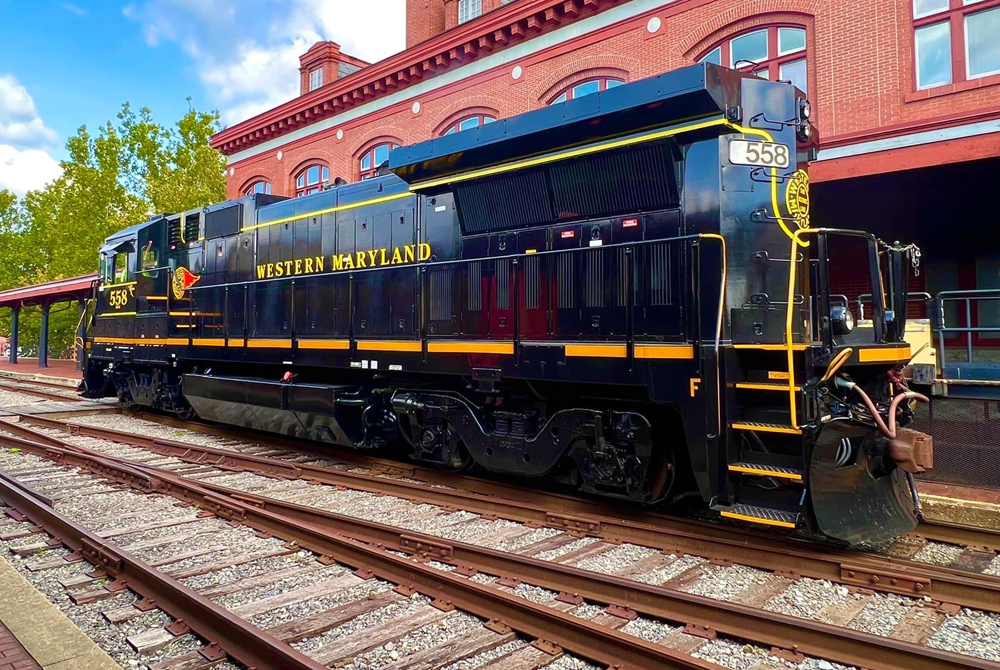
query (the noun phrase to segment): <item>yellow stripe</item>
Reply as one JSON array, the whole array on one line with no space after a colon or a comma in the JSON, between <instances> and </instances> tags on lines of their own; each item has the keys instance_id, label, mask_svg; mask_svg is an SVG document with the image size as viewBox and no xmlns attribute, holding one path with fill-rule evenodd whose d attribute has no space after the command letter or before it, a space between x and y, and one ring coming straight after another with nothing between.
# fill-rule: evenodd
<instances>
[{"instance_id":1,"label":"yellow stripe","mask_svg":"<svg viewBox=\"0 0 1000 670\"><path fill-rule=\"evenodd\" d=\"M418 341L392 341L362 340L357 342L357 349L367 351L385 351L408 352L422 352L422 343Z\"/></svg>"},{"instance_id":2,"label":"yellow stripe","mask_svg":"<svg viewBox=\"0 0 1000 670\"><path fill-rule=\"evenodd\" d=\"M759 469L730 464L728 468L730 471L756 475L780 478L784 478L797 481L802 481L802 476L798 474L779 472L775 472Z\"/></svg>"},{"instance_id":3,"label":"yellow stripe","mask_svg":"<svg viewBox=\"0 0 1000 670\"><path fill-rule=\"evenodd\" d=\"M794 523L767 519L762 519L754 517L746 516L731 512L725 511L721 511L721 516L744 521L787 528L794 528L796 527Z\"/></svg>"},{"instance_id":4,"label":"yellow stripe","mask_svg":"<svg viewBox=\"0 0 1000 670\"><path fill-rule=\"evenodd\" d=\"M911 349L909 345L905 347L859 349L859 361L863 363L868 362L896 362L909 360L911 356Z\"/></svg>"},{"instance_id":5,"label":"yellow stripe","mask_svg":"<svg viewBox=\"0 0 1000 670\"><path fill-rule=\"evenodd\" d=\"M788 386L781 384L755 383L754 382L735 382L735 387L739 389L746 389L770 391L776 391L787 392ZM796 390L801 390L801 386L795 386Z\"/></svg>"},{"instance_id":6,"label":"yellow stripe","mask_svg":"<svg viewBox=\"0 0 1000 670\"><path fill-rule=\"evenodd\" d=\"M694 347L690 345L664 344L635 344L635 358L640 359L694 359Z\"/></svg>"},{"instance_id":7,"label":"yellow stripe","mask_svg":"<svg viewBox=\"0 0 1000 670\"><path fill-rule=\"evenodd\" d=\"M411 197L413 194L409 192L404 193L384 196L355 203L333 207L295 215L242 228L242 231L247 231L269 226L276 225L315 216L353 209L404 198Z\"/></svg>"},{"instance_id":8,"label":"yellow stripe","mask_svg":"<svg viewBox=\"0 0 1000 670\"><path fill-rule=\"evenodd\" d=\"M175 327L181 329L185 329L196 328L198 324L175 324Z\"/></svg>"},{"instance_id":9,"label":"yellow stripe","mask_svg":"<svg viewBox=\"0 0 1000 670\"><path fill-rule=\"evenodd\" d=\"M130 316L135 316L137 312L133 311L125 312L107 313L95 315L99 318L114 318Z\"/></svg>"},{"instance_id":10,"label":"yellow stripe","mask_svg":"<svg viewBox=\"0 0 1000 670\"><path fill-rule=\"evenodd\" d=\"M98 343L127 344L138 345L151 345L155 346L166 345L188 345L188 338L123 338L99 337L94 340Z\"/></svg>"},{"instance_id":11,"label":"yellow stripe","mask_svg":"<svg viewBox=\"0 0 1000 670\"><path fill-rule=\"evenodd\" d=\"M147 301L151 300L156 301L164 301L168 300L168 296L145 296L145 297Z\"/></svg>"},{"instance_id":12,"label":"yellow stripe","mask_svg":"<svg viewBox=\"0 0 1000 670\"><path fill-rule=\"evenodd\" d=\"M341 339L336 340L316 339L296 339L298 349L312 349L335 350L346 350L350 348L350 341Z\"/></svg>"},{"instance_id":13,"label":"yellow stripe","mask_svg":"<svg viewBox=\"0 0 1000 670\"><path fill-rule=\"evenodd\" d=\"M95 343L116 344L130 344L134 343L134 340L129 338L100 337L99 337L94 339Z\"/></svg>"},{"instance_id":14,"label":"yellow stripe","mask_svg":"<svg viewBox=\"0 0 1000 670\"><path fill-rule=\"evenodd\" d=\"M103 288L107 289L112 288L134 285L138 282L134 281L130 281L114 284L102 284Z\"/></svg>"},{"instance_id":15,"label":"yellow stripe","mask_svg":"<svg viewBox=\"0 0 1000 670\"><path fill-rule=\"evenodd\" d=\"M428 352L433 353L473 353L490 354L513 355L514 351L514 347L512 342L467 341L428 341Z\"/></svg>"},{"instance_id":16,"label":"yellow stripe","mask_svg":"<svg viewBox=\"0 0 1000 670\"><path fill-rule=\"evenodd\" d=\"M170 311L168 316L193 317L219 317L223 315L220 313L202 312L194 311L190 312L186 311Z\"/></svg>"},{"instance_id":17,"label":"yellow stripe","mask_svg":"<svg viewBox=\"0 0 1000 670\"><path fill-rule=\"evenodd\" d=\"M627 356L627 345L623 344L567 344L565 347L565 355L569 357L591 357L624 358Z\"/></svg>"},{"instance_id":18,"label":"yellow stripe","mask_svg":"<svg viewBox=\"0 0 1000 670\"><path fill-rule=\"evenodd\" d=\"M787 351L789 347L784 344L733 344L734 348L739 349L751 349L769 351L779 351L783 352ZM793 343L790 348L794 351L803 351L810 346L806 344Z\"/></svg>"},{"instance_id":19,"label":"yellow stripe","mask_svg":"<svg viewBox=\"0 0 1000 670\"><path fill-rule=\"evenodd\" d=\"M248 339L246 346L249 348L285 348L290 349L292 345L291 340L279 339Z\"/></svg>"},{"instance_id":20,"label":"yellow stripe","mask_svg":"<svg viewBox=\"0 0 1000 670\"><path fill-rule=\"evenodd\" d=\"M194 338L192 343L196 346L217 346L222 347L226 346L226 338Z\"/></svg>"},{"instance_id":21,"label":"yellow stripe","mask_svg":"<svg viewBox=\"0 0 1000 670\"><path fill-rule=\"evenodd\" d=\"M797 428L779 426L757 425L740 422L735 422L731 424L732 429L743 430L749 430L761 432L766 432L801 435L801 430Z\"/></svg>"},{"instance_id":22,"label":"yellow stripe","mask_svg":"<svg viewBox=\"0 0 1000 670\"><path fill-rule=\"evenodd\" d=\"M726 119L716 118L682 126L664 129L638 136L604 142L535 158L518 161L497 166L430 180L411 185L409 190L416 191L444 184L449 184L522 169L557 161L569 159L618 148L657 140L683 133L716 126L731 126ZM733 125L740 132L748 132L737 126Z\"/></svg>"}]
</instances>

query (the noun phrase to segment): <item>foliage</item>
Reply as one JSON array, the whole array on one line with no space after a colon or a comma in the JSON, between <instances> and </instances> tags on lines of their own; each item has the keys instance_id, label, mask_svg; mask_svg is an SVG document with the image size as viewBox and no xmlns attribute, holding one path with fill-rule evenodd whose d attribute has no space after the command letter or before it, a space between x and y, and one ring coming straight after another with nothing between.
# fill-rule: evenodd
<instances>
[{"instance_id":1,"label":"foliage","mask_svg":"<svg viewBox=\"0 0 1000 670\"><path fill-rule=\"evenodd\" d=\"M212 135L220 130L219 113L203 113L192 108L170 129L155 122L148 107L136 112L125 102L115 124L109 121L92 132L84 125L67 142L68 159L62 162L63 174L42 190L29 192L19 202L9 191L0 191L0 290L45 281L91 273L97 270L97 250L107 235L145 220L155 213L184 211L225 199L225 159L208 144ZM50 356L67 355L71 349L79 312L75 305L53 306L50 329ZM20 315L19 348L24 356L37 353L40 317L39 307L26 307ZM10 334L9 312L0 315L0 334Z\"/></svg>"}]
</instances>

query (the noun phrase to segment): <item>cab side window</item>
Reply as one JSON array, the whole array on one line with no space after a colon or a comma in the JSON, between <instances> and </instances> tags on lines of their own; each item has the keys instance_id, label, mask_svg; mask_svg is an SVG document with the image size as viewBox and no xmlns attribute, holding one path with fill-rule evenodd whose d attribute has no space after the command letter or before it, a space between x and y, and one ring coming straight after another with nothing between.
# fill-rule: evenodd
<instances>
[{"instance_id":1,"label":"cab side window","mask_svg":"<svg viewBox=\"0 0 1000 670\"><path fill-rule=\"evenodd\" d=\"M127 281L128 273L128 253L116 253L114 256L114 283L121 283Z\"/></svg>"}]
</instances>

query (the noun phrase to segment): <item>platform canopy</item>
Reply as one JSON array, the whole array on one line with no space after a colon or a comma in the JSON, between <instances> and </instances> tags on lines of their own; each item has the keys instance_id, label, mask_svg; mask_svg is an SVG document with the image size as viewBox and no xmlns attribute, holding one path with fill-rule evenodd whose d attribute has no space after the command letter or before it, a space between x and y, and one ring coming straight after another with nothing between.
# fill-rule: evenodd
<instances>
[{"instance_id":1,"label":"platform canopy","mask_svg":"<svg viewBox=\"0 0 1000 670\"><path fill-rule=\"evenodd\" d=\"M14 309L29 305L50 304L61 302L85 299L90 296L93 287L98 278L98 274L94 273L65 279L61 279L12 289L0 292L0 307L8 307Z\"/></svg>"}]
</instances>

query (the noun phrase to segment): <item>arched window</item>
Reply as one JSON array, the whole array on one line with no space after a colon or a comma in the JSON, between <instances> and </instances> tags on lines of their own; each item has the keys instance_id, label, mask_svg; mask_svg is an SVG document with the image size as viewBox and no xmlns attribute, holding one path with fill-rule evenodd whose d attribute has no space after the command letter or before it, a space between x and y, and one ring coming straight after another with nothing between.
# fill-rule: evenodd
<instances>
[{"instance_id":1,"label":"arched window","mask_svg":"<svg viewBox=\"0 0 1000 670\"><path fill-rule=\"evenodd\" d=\"M803 92L807 92L806 30L796 26L769 26L753 29L730 38L712 48L700 58L698 62L709 62L752 73L759 77L772 80L789 80Z\"/></svg>"},{"instance_id":2,"label":"arched window","mask_svg":"<svg viewBox=\"0 0 1000 670\"><path fill-rule=\"evenodd\" d=\"M247 196L259 193L268 194L272 194L272 185L267 180L260 180L252 183L245 190L243 194Z\"/></svg>"},{"instance_id":3,"label":"arched window","mask_svg":"<svg viewBox=\"0 0 1000 670\"><path fill-rule=\"evenodd\" d=\"M389 142L373 146L364 152L359 158L360 179L364 180L372 178L377 175L378 167L388 159L389 153L392 149L397 148L397 144Z\"/></svg>"},{"instance_id":4,"label":"arched window","mask_svg":"<svg viewBox=\"0 0 1000 670\"><path fill-rule=\"evenodd\" d=\"M475 114L463 118L450 125L442 134L447 135L481 126L496 121L494 117L484 114Z\"/></svg>"},{"instance_id":5,"label":"arched window","mask_svg":"<svg viewBox=\"0 0 1000 670\"><path fill-rule=\"evenodd\" d=\"M549 104L554 104L581 97L619 86L624 83L621 79L610 77L596 77L576 83L560 92Z\"/></svg>"},{"instance_id":6,"label":"arched window","mask_svg":"<svg viewBox=\"0 0 1000 670\"><path fill-rule=\"evenodd\" d=\"M300 197L319 192L329 180L329 168L321 164L315 164L305 167L296 177L296 197Z\"/></svg>"}]
</instances>

